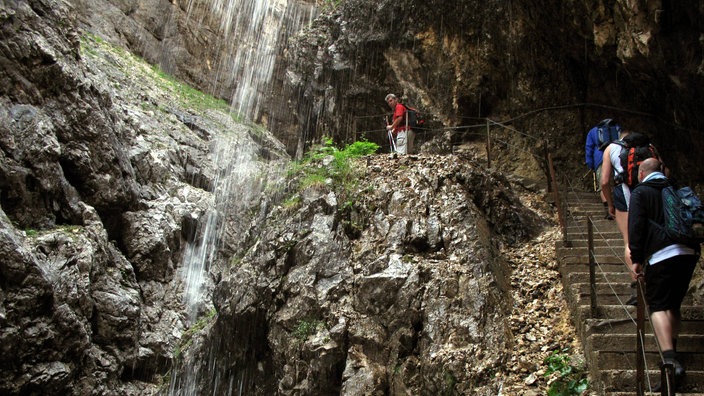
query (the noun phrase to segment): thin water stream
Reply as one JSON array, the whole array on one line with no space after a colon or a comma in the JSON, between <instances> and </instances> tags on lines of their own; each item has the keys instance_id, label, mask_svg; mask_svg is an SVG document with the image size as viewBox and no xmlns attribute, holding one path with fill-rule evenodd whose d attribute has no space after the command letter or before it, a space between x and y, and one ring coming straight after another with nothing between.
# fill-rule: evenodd
<instances>
[{"instance_id":1,"label":"thin water stream","mask_svg":"<svg viewBox=\"0 0 704 396\"><path fill-rule=\"evenodd\" d=\"M264 109L266 96L272 94L269 90L277 59L281 53L288 38L310 23L317 12L314 6L303 2L284 0L211 0L205 3L191 0L187 9L191 15L195 7L206 7L215 20L213 24L219 26L221 41L217 44L221 49L221 57L216 66L216 81L234 82L236 88L231 98L232 110L246 120L256 120Z\"/></svg>"},{"instance_id":2,"label":"thin water stream","mask_svg":"<svg viewBox=\"0 0 704 396\"><path fill-rule=\"evenodd\" d=\"M183 264L180 273L183 284L183 301L187 314L187 322L189 326L194 326L210 308L212 291L214 284L210 273L225 237L226 223L246 210L261 192L266 174L262 168L263 164L257 157L258 146L247 137L233 135L217 137L212 143L211 150L216 171L213 181L212 207L200 224L196 234L200 236L186 247ZM169 395L197 395L199 375L196 367L188 365L182 368L182 373L172 373Z\"/></svg>"},{"instance_id":3,"label":"thin water stream","mask_svg":"<svg viewBox=\"0 0 704 396\"><path fill-rule=\"evenodd\" d=\"M312 20L315 10L313 6L286 0L210 0L204 3L193 0L188 5L189 14L195 7L208 7L213 18L218 18L223 42L219 44L226 50L219 63L218 73L225 74L236 83L236 90L232 96L232 111L247 120L256 119L266 98L277 58L288 38ZM213 285L211 271L225 237L232 239L232 235L225 235L225 229L239 231L240 227L232 227L233 215L247 209L262 192L266 171L262 170L263 163L257 157L258 145L246 137L226 136L217 138L212 145L213 163L217 171L212 184L212 207L200 223L196 240L187 246L180 272L183 285L183 301L187 314L187 324L192 327L210 309ZM220 374L200 373L198 368L211 367L216 359L212 348L208 348L207 364L193 362L172 372L169 389L169 395L199 395L199 381L204 378L214 382L210 389L219 389L218 394L242 394L242 385L247 379L237 378L219 378Z\"/></svg>"}]
</instances>

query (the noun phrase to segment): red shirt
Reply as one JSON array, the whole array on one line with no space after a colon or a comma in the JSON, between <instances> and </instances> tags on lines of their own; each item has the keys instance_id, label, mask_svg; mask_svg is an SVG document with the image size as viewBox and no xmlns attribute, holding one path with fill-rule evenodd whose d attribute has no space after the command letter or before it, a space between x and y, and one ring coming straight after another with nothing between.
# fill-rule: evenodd
<instances>
[{"instance_id":1,"label":"red shirt","mask_svg":"<svg viewBox=\"0 0 704 396\"><path fill-rule=\"evenodd\" d=\"M399 118L403 118L394 130L395 133L409 129L406 125L406 118L405 120L406 112L406 108L402 103L397 103L393 115L393 121Z\"/></svg>"}]
</instances>

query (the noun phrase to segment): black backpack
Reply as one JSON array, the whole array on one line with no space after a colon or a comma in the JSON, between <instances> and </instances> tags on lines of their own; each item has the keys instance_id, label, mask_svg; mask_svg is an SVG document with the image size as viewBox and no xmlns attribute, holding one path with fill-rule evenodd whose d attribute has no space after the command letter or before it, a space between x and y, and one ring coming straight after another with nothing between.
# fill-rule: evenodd
<instances>
[{"instance_id":1,"label":"black backpack","mask_svg":"<svg viewBox=\"0 0 704 396\"><path fill-rule=\"evenodd\" d=\"M624 137L622 140L612 142L623 147L619 156L620 161L623 172L615 176L615 181L617 184L624 183L632 190L638 183L638 172L639 166L645 159L652 158L660 158L654 146L650 143L649 138L644 134L633 132Z\"/></svg>"},{"instance_id":2,"label":"black backpack","mask_svg":"<svg viewBox=\"0 0 704 396\"><path fill-rule=\"evenodd\" d=\"M604 151L609 144L618 140L621 131L621 127L615 123L616 122L608 118L601 121L597 125L598 146L600 151Z\"/></svg>"},{"instance_id":3,"label":"black backpack","mask_svg":"<svg viewBox=\"0 0 704 396\"><path fill-rule=\"evenodd\" d=\"M403 104L406 110L406 114L408 127L412 129L421 127L425 124L425 120L422 114L418 110L407 105Z\"/></svg>"}]
</instances>

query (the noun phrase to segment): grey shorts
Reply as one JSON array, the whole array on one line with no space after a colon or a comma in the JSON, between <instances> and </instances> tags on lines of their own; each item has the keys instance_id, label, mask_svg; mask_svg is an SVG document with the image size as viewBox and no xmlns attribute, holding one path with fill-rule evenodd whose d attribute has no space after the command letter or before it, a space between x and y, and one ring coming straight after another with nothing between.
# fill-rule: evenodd
<instances>
[{"instance_id":1,"label":"grey shorts","mask_svg":"<svg viewBox=\"0 0 704 396\"><path fill-rule=\"evenodd\" d=\"M602 188L601 187L601 179L602 169L602 165L599 165L595 171L596 181L596 183L595 183L597 187L596 191L599 192L601 192Z\"/></svg>"}]
</instances>

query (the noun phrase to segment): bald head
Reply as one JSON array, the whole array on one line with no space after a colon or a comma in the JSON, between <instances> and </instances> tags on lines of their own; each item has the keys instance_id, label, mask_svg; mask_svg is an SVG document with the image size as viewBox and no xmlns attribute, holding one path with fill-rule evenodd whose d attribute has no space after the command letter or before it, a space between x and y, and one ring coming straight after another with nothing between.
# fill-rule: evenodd
<instances>
[{"instance_id":1,"label":"bald head","mask_svg":"<svg viewBox=\"0 0 704 396\"><path fill-rule=\"evenodd\" d=\"M648 158L642 162L639 166L639 171L638 169L639 177L639 181L641 181L650 174L657 171L661 171L661 163L658 159L654 158Z\"/></svg>"}]
</instances>

